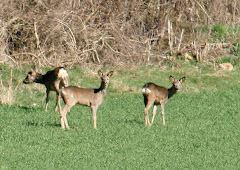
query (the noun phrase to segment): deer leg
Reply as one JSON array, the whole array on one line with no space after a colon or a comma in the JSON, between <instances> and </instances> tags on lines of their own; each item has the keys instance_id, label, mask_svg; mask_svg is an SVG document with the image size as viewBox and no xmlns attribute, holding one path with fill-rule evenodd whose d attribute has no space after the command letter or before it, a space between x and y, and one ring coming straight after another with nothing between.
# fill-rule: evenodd
<instances>
[{"instance_id":1,"label":"deer leg","mask_svg":"<svg viewBox=\"0 0 240 170\"><path fill-rule=\"evenodd\" d=\"M151 122L150 126L151 125L152 125L156 114L157 106L158 105L154 105L153 110L153 114Z\"/></svg>"},{"instance_id":2,"label":"deer leg","mask_svg":"<svg viewBox=\"0 0 240 170\"><path fill-rule=\"evenodd\" d=\"M60 111L60 118L61 128L64 129L65 129L65 128L64 117L63 119L65 112L64 114L65 110L66 104L63 109L63 110Z\"/></svg>"},{"instance_id":3,"label":"deer leg","mask_svg":"<svg viewBox=\"0 0 240 170\"><path fill-rule=\"evenodd\" d=\"M164 108L164 104L161 104L162 117L163 125L165 125L165 117Z\"/></svg>"},{"instance_id":4,"label":"deer leg","mask_svg":"<svg viewBox=\"0 0 240 170\"><path fill-rule=\"evenodd\" d=\"M60 100L61 98L60 94L57 93L56 99L57 97L57 99L55 107L55 111L56 113L59 107L59 110L61 110Z\"/></svg>"},{"instance_id":5,"label":"deer leg","mask_svg":"<svg viewBox=\"0 0 240 170\"><path fill-rule=\"evenodd\" d=\"M150 124L148 111L151 106L153 102L148 101L144 109L145 119L145 123L143 123L147 126L148 124L148 126L152 125Z\"/></svg>"},{"instance_id":6,"label":"deer leg","mask_svg":"<svg viewBox=\"0 0 240 170\"><path fill-rule=\"evenodd\" d=\"M64 121L62 116L60 116L60 121L62 130L63 129L65 129L65 126Z\"/></svg>"},{"instance_id":7,"label":"deer leg","mask_svg":"<svg viewBox=\"0 0 240 170\"><path fill-rule=\"evenodd\" d=\"M67 112L70 108L72 106L70 106L66 104L62 110L60 112L61 126L63 129L67 128L68 130L69 128L66 116Z\"/></svg>"},{"instance_id":8,"label":"deer leg","mask_svg":"<svg viewBox=\"0 0 240 170\"><path fill-rule=\"evenodd\" d=\"M47 111L48 104L49 98L49 94L50 92L47 88L46 93L46 98L45 111Z\"/></svg>"},{"instance_id":9,"label":"deer leg","mask_svg":"<svg viewBox=\"0 0 240 170\"><path fill-rule=\"evenodd\" d=\"M91 106L92 113L93 125L94 129L96 129L97 125L97 112L98 106Z\"/></svg>"},{"instance_id":10,"label":"deer leg","mask_svg":"<svg viewBox=\"0 0 240 170\"><path fill-rule=\"evenodd\" d=\"M56 93L57 96L55 108L55 112L59 109L57 108L58 106L60 111L61 110L60 101L61 95L60 97L59 87L60 81L57 81L54 85L54 86Z\"/></svg>"},{"instance_id":11,"label":"deer leg","mask_svg":"<svg viewBox=\"0 0 240 170\"><path fill-rule=\"evenodd\" d=\"M68 122L66 117L67 113L67 112L70 108L71 107L67 105L66 110L65 108L63 118L66 129L70 129L69 128Z\"/></svg>"}]
</instances>

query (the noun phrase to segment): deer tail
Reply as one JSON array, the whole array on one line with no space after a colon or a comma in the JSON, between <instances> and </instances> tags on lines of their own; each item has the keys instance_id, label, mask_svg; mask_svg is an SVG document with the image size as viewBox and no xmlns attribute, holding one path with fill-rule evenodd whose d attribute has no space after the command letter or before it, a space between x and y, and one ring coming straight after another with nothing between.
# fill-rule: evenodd
<instances>
[{"instance_id":1,"label":"deer tail","mask_svg":"<svg viewBox=\"0 0 240 170\"><path fill-rule=\"evenodd\" d=\"M60 78L64 79L67 78L68 78L68 73L66 69L62 68L60 69L59 69L57 77Z\"/></svg>"},{"instance_id":2,"label":"deer tail","mask_svg":"<svg viewBox=\"0 0 240 170\"><path fill-rule=\"evenodd\" d=\"M144 94L148 94L151 93L151 90L145 87L142 89L142 93Z\"/></svg>"}]
</instances>

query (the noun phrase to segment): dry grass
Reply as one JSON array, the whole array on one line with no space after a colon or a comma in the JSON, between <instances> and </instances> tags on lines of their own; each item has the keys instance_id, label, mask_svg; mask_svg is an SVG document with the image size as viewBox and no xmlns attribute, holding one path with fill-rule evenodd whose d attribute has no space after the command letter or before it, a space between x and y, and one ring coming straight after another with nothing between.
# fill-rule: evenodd
<instances>
[{"instance_id":1,"label":"dry grass","mask_svg":"<svg viewBox=\"0 0 240 170\"><path fill-rule=\"evenodd\" d=\"M86 78L94 78L98 77L98 70L101 70L101 67L97 65L90 65L86 66L86 65L82 67L83 71L83 77Z\"/></svg>"},{"instance_id":2,"label":"dry grass","mask_svg":"<svg viewBox=\"0 0 240 170\"><path fill-rule=\"evenodd\" d=\"M111 88L116 89L117 89L117 93L121 93L120 94L124 92L131 92L136 93L137 91L136 87L130 87L129 84L128 85L125 81L127 80L123 81L121 77L119 78L119 77L112 80L111 81ZM128 80L130 79L128 78L127 78Z\"/></svg>"},{"instance_id":3,"label":"dry grass","mask_svg":"<svg viewBox=\"0 0 240 170\"><path fill-rule=\"evenodd\" d=\"M7 83L9 85L5 86L3 83L2 79L0 79L0 100L2 104L5 104L10 105L14 104L15 94L13 90L12 77L12 69L10 73L10 78Z\"/></svg>"}]
</instances>

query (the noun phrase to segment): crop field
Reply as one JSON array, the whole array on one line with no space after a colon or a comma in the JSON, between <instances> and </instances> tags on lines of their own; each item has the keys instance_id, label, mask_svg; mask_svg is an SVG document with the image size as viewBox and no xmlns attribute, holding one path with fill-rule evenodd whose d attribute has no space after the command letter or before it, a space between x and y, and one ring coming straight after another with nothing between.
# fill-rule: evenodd
<instances>
[{"instance_id":1,"label":"crop field","mask_svg":"<svg viewBox=\"0 0 240 170\"><path fill-rule=\"evenodd\" d=\"M104 72L114 70L114 74L111 78L107 94L97 112L97 129L93 128L91 108L78 105L72 107L71 111L67 116L70 130L61 130L59 113L54 111L56 96L52 91L48 111L44 111L45 97L45 86L38 84L24 85L22 81L30 67L13 68L9 66L1 65L0 77L1 81L0 128L0 170L21 169L151 169L238 169L240 165L240 105L240 85L239 68L235 66L233 72L222 72L209 66L185 64L178 68L174 67L160 68L156 66L144 66L136 68L123 69L119 68L103 68ZM154 123L151 127L144 126L144 106L141 88L146 82L152 82L170 88L169 75L179 78L186 76L186 80L182 86L181 90L169 100L165 106L165 115L166 125L163 127L160 107L158 107L157 113ZM70 84L88 88L98 88L100 84L100 79L97 74L98 68L69 68ZM40 72L44 73L52 68L41 68ZM152 108L148 111L152 116Z\"/></svg>"}]
</instances>

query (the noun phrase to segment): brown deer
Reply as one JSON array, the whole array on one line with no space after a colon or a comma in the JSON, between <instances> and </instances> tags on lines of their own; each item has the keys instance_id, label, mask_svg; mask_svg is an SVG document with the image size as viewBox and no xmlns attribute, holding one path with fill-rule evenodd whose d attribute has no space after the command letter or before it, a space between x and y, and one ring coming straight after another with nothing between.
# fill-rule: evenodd
<instances>
[{"instance_id":1,"label":"brown deer","mask_svg":"<svg viewBox=\"0 0 240 170\"><path fill-rule=\"evenodd\" d=\"M91 89L81 88L74 86L69 86L64 88L60 90L61 97L62 97L65 104L64 108L60 111L61 127L61 128L66 129L64 128L69 128L66 116L67 112L76 104L78 104L91 107L93 123L93 126L96 130L97 124L97 110L98 108L101 104L106 94L106 90L108 86L110 77L112 76L113 72L113 71L108 72L105 76L99 69L98 74L101 79L101 86L97 89Z\"/></svg>"},{"instance_id":2,"label":"brown deer","mask_svg":"<svg viewBox=\"0 0 240 170\"><path fill-rule=\"evenodd\" d=\"M35 67L33 67L28 73L26 77L23 81L23 83L28 84L35 82L35 83L39 83L45 85L46 89L46 98L45 111L47 111L48 103L49 99L49 95L50 91L55 91L57 95L57 100L55 108L55 111L57 111L57 105L61 110L60 101L61 96L60 98L59 90L64 87L67 87L68 85L68 74L65 68L61 67L58 67L53 70L49 71L45 74L44 75L40 73L37 72L37 68Z\"/></svg>"},{"instance_id":3,"label":"brown deer","mask_svg":"<svg viewBox=\"0 0 240 170\"><path fill-rule=\"evenodd\" d=\"M145 121L145 125L151 126L152 125L156 114L157 106L157 105L161 105L161 108L163 125L165 125L165 119L164 114L165 116L164 110L164 106L169 98L170 98L180 89L181 85L185 80L185 77L183 77L179 80L175 80L171 75L169 79L172 84L172 87L168 89L164 87L156 85L157 84L152 83L148 83L143 86L142 91L144 97L145 109L144 107ZM149 108L154 104L153 109L153 113L152 120L150 123L149 119L149 115L148 112Z\"/></svg>"}]
</instances>

